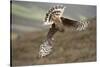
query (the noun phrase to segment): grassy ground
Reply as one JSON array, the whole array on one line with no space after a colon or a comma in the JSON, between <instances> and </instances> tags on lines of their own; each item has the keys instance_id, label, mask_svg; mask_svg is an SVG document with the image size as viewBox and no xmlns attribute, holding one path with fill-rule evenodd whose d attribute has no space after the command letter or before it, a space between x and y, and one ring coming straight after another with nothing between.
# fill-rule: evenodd
<instances>
[{"instance_id":1,"label":"grassy ground","mask_svg":"<svg viewBox=\"0 0 100 67\"><path fill-rule=\"evenodd\" d=\"M60 32L56 33L55 37L53 52L49 55L43 58L39 58L38 55L39 47L43 40L44 40L47 33L47 31L40 32L36 32L24 33L19 37L12 39L12 62L13 66L30 65L47 64L51 64L66 63L81 62L85 62L96 61L96 21L93 19L90 24L87 30L85 31L78 32L76 31L67 31L63 33L58 33Z\"/></svg>"}]
</instances>

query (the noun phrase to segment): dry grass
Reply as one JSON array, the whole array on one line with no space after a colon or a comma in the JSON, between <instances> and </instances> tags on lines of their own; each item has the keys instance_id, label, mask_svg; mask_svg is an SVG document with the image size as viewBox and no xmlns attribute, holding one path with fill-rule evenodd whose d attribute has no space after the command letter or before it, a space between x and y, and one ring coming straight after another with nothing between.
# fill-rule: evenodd
<instances>
[{"instance_id":1,"label":"dry grass","mask_svg":"<svg viewBox=\"0 0 100 67\"><path fill-rule=\"evenodd\" d=\"M87 62L96 61L96 22L95 20L91 20L91 23L86 31L76 32L78 31L67 31L63 33L57 33L55 36L54 47L53 52L49 55L43 58L39 58L38 55L39 47L45 37L45 36L47 32L48 31L42 32L38 32L24 33L21 37L14 40L12 40L12 62L13 66L29 65L46 64L53 64L64 63L81 62Z\"/></svg>"}]
</instances>

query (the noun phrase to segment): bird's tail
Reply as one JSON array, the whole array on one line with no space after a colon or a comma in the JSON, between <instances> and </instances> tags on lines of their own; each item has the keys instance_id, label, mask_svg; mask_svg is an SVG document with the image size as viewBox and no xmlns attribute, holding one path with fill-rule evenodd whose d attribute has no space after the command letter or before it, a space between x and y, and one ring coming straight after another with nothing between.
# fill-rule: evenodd
<instances>
[{"instance_id":1,"label":"bird's tail","mask_svg":"<svg viewBox=\"0 0 100 67\"><path fill-rule=\"evenodd\" d=\"M53 23L53 20L51 19L53 15L57 15L57 16L61 17L64 11L64 8L66 8L62 5L57 5L53 7L49 9L49 10L46 14L44 21L45 26L46 25L49 25Z\"/></svg>"}]
</instances>

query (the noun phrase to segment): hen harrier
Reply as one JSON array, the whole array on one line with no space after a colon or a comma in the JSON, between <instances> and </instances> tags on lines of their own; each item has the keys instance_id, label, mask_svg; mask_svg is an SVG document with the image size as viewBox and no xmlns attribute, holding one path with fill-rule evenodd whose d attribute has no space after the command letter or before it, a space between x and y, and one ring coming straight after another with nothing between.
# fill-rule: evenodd
<instances>
[{"instance_id":1,"label":"hen harrier","mask_svg":"<svg viewBox=\"0 0 100 67\"><path fill-rule=\"evenodd\" d=\"M62 16L65 8L63 5L58 5L56 6L55 6L50 9L49 10L46 14L45 21L44 23L47 24L51 25L51 26L48 33L46 37L46 39L43 43L43 44L40 45L40 49L39 54L40 57L43 57L49 54L50 54L51 50L52 52L52 48L53 44L52 46L53 42L52 44L53 39L53 35L58 31L60 32L64 32L65 31L65 27L72 27L77 30L79 31L84 30L86 29L88 25L88 21L84 20L78 21L69 19Z\"/></svg>"}]
</instances>

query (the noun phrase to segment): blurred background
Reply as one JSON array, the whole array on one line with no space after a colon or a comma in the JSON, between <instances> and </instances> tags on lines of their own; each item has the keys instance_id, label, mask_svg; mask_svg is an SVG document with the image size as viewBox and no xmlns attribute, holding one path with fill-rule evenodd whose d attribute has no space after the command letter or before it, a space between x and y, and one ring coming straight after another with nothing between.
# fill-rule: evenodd
<instances>
[{"instance_id":1,"label":"blurred background","mask_svg":"<svg viewBox=\"0 0 100 67\"><path fill-rule=\"evenodd\" d=\"M11 34L12 48L11 46L12 52L12 57L11 55L12 60L12 64L15 66L29 65L44 64L50 64L63 63L80 62L85 62L96 61L96 6L88 5L78 5L70 4L52 3L35 2L17 1L13 0L11 4L11 21L12 19L11 26ZM38 58L39 47L45 38L49 28L49 26L45 26L43 25L43 21L45 17L45 15L49 9L50 8L55 5L63 5L66 7L63 15L68 18L76 20L80 20L81 17L85 17L89 19L87 20L90 21L89 28L88 26L87 30L79 32L77 31L67 31L63 33L56 33L55 38L54 44L54 48L53 53L52 53L46 57L42 58Z\"/></svg>"}]
</instances>

